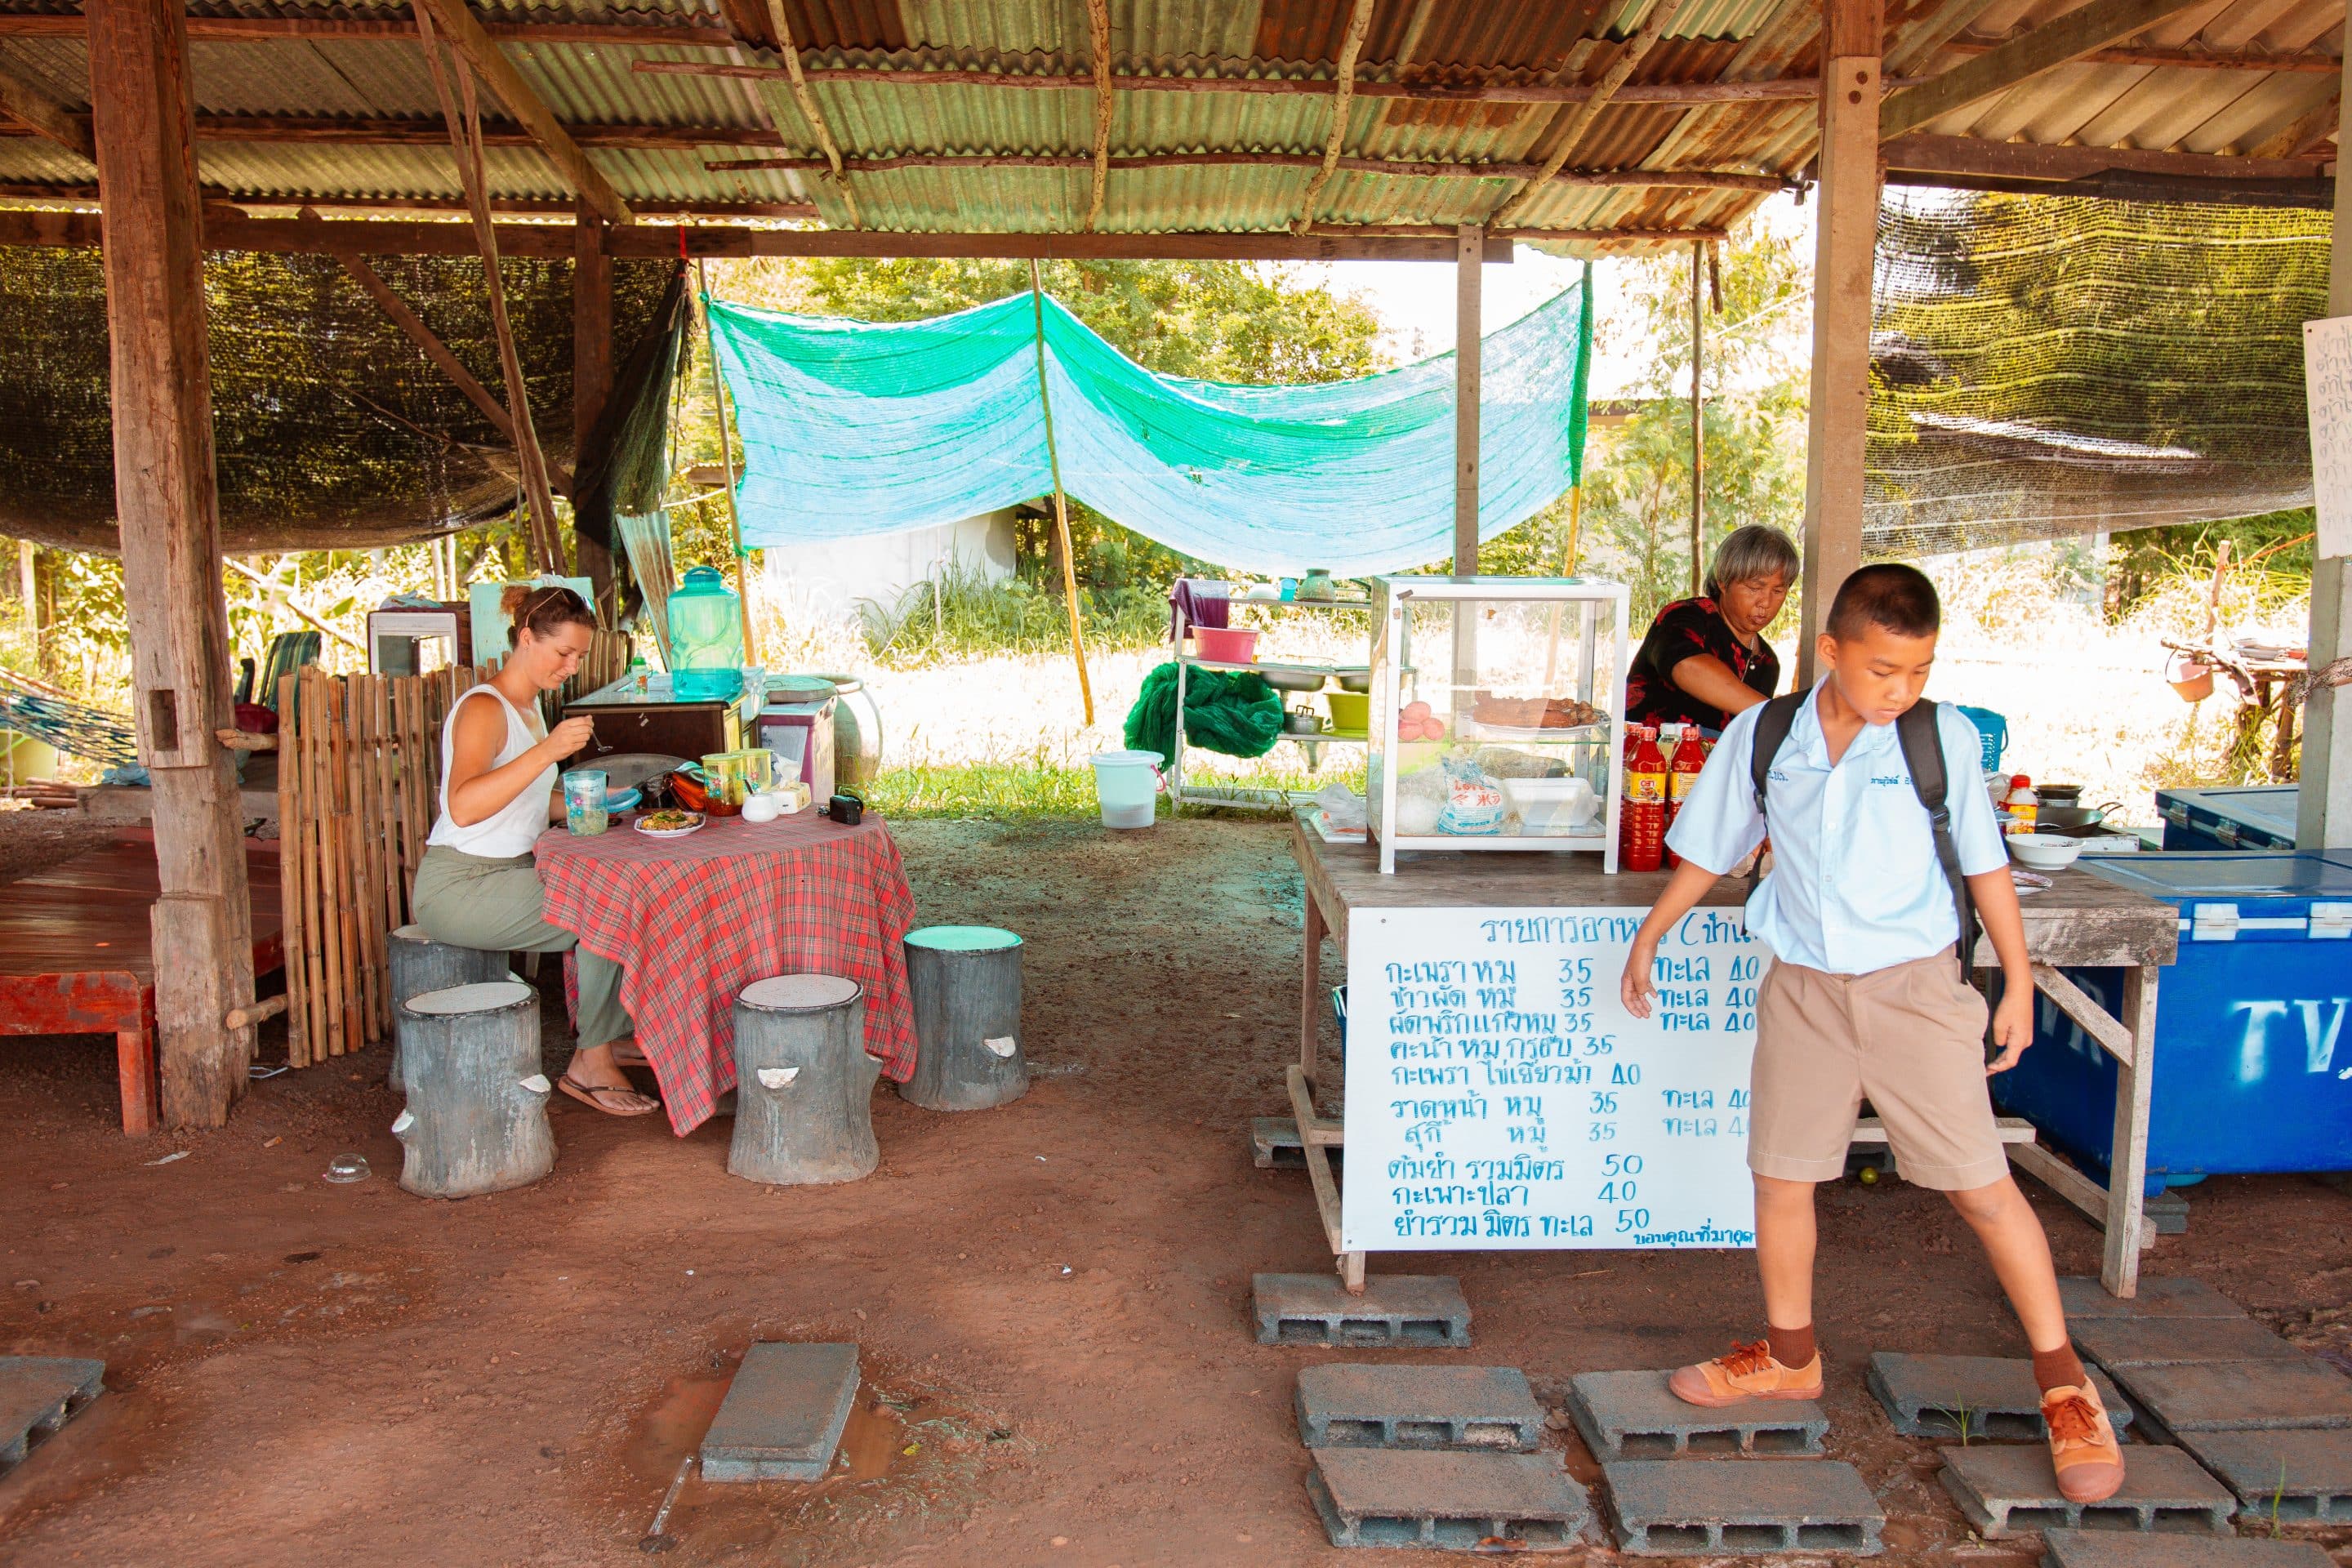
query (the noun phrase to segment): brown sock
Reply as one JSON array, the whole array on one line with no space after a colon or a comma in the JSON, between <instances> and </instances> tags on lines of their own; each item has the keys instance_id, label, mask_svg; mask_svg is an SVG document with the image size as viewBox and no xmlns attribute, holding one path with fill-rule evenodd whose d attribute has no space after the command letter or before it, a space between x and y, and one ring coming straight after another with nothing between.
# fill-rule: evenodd
<instances>
[{"instance_id":1,"label":"brown sock","mask_svg":"<svg viewBox=\"0 0 2352 1568\"><path fill-rule=\"evenodd\" d=\"M2032 1352L2033 1373L2039 1389L2045 1394L2054 1387L2065 1386L2081 1387L2086 1383L2086 1375L2077 1354L2067 1345L2054 1350Z\"/></svg>"},{"instance_id":2,"label":"brown sock","mask_svg":"<svg viewBox=\"0 0 2352 1568\"><path fill-rule=\"evenodd\" d=\"M1801 1369L1813 1360L1817 1352L1814 1331L1811 1324L1790 1329L1768 1324L1767 1334L1769 1352L1774 1360L1791 1369Z\"/></svg>"}]
</instances>

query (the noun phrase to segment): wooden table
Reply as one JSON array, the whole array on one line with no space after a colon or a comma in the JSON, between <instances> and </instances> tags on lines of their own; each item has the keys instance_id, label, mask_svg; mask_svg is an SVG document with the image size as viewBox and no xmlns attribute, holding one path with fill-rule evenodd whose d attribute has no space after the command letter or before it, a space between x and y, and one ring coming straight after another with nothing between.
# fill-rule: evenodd
<instances>
[{"instance_id":1,"label":"wooden table","mask_svg":"<svg viewBox=\"0 0 2352 1568\"><path fill-rule=\"evenodd\" d=\"M2054 875L2053 887L2021 900L2027 942L2038 988L2119 1063L2112 1177L2105 1188L2037 1144L2025 1124L2004 1121L2003 1137L2011 1162L2092 1217L2106 1232L2101 1278L2118 1298L2136 1293L2139 1252L2154 1241L2154 1226L2142 1213L2158 969L2177 957L2179 912L2172 906L2073 868ZM1374 909L1536 906L1647 908L1665 888L1665 873L1604 874L1592 855L1401 853L1394 876L1381 876L1376 845L1332 845L1294 816L1291 847L1306 883L1299 1061L1286 1070L1286 1086L1328 1239L1349 1289L1361 1289L1365 1255L1340 1247L1338 1190L1328 1151L1344 1145L1343 1122L1318 1115L1314 1104L1320 1016L1325 1003L1320 945L1328 934L1345 961L1351 910ZM2115 1018L2058 971L2062 965L2124 968L2123 1019ZM1748 896L1745 879L1724 879L1701 901L1703 906L1739 907ZM1996 963L1990 942L1979 942L1976 963L1984 972ZM1875 1123L1864 1121L1855 1142L1884 1142Z\"/></svg>"}]
</instances>

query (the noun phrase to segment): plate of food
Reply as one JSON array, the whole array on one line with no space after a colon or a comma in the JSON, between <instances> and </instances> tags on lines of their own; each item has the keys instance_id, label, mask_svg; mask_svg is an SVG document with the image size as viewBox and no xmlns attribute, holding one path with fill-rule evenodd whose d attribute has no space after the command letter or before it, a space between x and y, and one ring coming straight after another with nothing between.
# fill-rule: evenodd
<instances>
[{"instance_id":1,"label":"plate of food","mask_svg":"<svg viewBox=\"0 0 2352 1568\"><path fill-rule=\"evenodd\" d=\"M1553 698L1506 699L1480 691L1474 700L1470 722L1476 736L1486 739L1517 741L1553 741L1602 739L1607 736L1609 715L1591 703L1573 699Z\"/></svg>"},{"instance_id":2,"label":"plate of food","mask_svg":"<svg viewBox=\"0 0 2352 1568\"><path fill-rule=\"evenodd\" d=\"M707 821L705 815L698 811L676 809L664 809L648 813L637 819L635 825L635 831L659 838L681 837L699 830Z\"/></svg>"}]
</instances>

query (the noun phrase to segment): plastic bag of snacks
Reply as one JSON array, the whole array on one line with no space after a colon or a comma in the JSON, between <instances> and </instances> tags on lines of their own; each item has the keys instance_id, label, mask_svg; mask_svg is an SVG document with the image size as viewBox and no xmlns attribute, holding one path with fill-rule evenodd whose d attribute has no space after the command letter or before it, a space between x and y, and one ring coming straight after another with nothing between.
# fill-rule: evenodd
<instances>
[{"instance_id":1,"label":"plastic bag of snacks","mask_svg":"<svg viewBox=\"0 0 2352 1568\"><path fill-rule=\"evenodd\" d=\"M1496 835L1502 832L1507 816L1507 798L1499 783L1468 756L1444 758L1443 762L1446 786L1446 800L1436 825L1440 833L1462 836Z\"/></svg>"}]
</instances>

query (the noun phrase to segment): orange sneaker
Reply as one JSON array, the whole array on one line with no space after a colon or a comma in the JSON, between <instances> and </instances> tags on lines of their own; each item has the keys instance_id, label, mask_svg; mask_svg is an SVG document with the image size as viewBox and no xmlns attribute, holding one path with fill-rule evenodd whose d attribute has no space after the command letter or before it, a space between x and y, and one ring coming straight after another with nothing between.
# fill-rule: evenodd
<instances>
[{"instance_id":1,"label":"orange sneaker","mask_svg":"<svg viewBox=\"0 0 2352 1568\"><path fill-rule=\"evenodd\" d=\"M2117 1439L2095 1388L2087 1383L2081 1386L2058 1386L2042 1393L2041 1405L2060 1492L2068 1500L2079 1503L2099 1502L2114 1495L2125 1480L2125 1468Z\"/></svg>"},{"instance_id":2,"label":"orange sneaker","mask_svg":"<svg viewBox=\"0 0 2352 1568\"><path fill-rule=\"evenodd\" d=\"M1669 1379L1670 1392L1688 1405L1718 1408L1751 1399L1813 1399L1822 1393L1822 1368L1818 1352L1805 1366L1792 1369L1771 1357L1768 1340L1737 1345L1723 1357L1677 1369Z\"/></svg>"}]
</instances>

